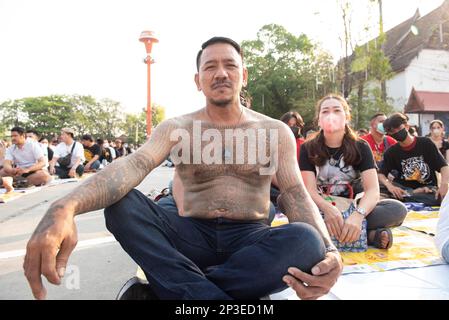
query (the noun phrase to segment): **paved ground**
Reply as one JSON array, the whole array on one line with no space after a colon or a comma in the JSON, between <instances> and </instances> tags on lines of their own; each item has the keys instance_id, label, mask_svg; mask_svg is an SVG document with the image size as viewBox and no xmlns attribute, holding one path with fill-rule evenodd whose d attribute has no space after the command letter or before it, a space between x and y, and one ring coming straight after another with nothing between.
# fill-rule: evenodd
<instances>
[{"instance_id":1,"label":"paved ground","mask_svg":"<svg viewBox=\"0 0 449 320\"><path fill-rule=\"evenodd\" d=\"M45 283L48 290L48 299L114 299L116 294L126 280L135 274L136 266L106 229L102 212L101 210L80 216L76 218L79 235L79 243L69 262L69 267L64 282L58 287ZM22 271L22 266L25 246L34 229L52 202L69 192L79 185L79 181L61 185L49 187L35 193L25 195L20 198L5 204L0 204L0 299L33 299L32 295ZM160 190L168 185L168 181L173 177L173 168L160 167L148 176L137 188L142 192L147 193L154 189Z\"/></svg>"}]
</instances>

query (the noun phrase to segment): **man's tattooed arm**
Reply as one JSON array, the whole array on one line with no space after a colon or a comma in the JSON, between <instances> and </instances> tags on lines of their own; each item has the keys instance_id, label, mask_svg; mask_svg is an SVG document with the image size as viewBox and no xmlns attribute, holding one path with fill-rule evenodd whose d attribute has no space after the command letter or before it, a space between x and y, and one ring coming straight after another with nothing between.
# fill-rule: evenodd
<instances>
[{"instance_id":1,"label":"man's tattooed arm","mask_svg":"<svg viewBox=\"0 0 449 320\"><path fill-rule=\"evenodd\" d=\"M104 169L97 173L67 195L53 203L47 213L50 219L53 212L57 212L62 208L67 209L75 215L104 208L113 204L122 198L142 181L150 172L167 158L171 148L171 143L169 137L171 130L174 126L173 122L169 120L156 127L149 141L137 151L132 154L114 161Z\"/></svg>"},{"instance_id":2,"label":"man's tattooed arm","mask_svg":"<svg viewBox=\"0 0 449 320\"><path fill-rule=\"evenodd\" d=\"M46 290L43 285L41 275L45 276L50 283L60 285L68 260L77 243L77 236L76 225L73 217L78 214L100 209L109 206L123 198L129 191L140 183L145 177L149 173L167 157L171 149L170 134L174 125L173 121L168 120L160 124L155 130L149 141L135 153L114 162L98 173L91 177L65 197L53 203L39 224L28 242L23 266L24 272L35 298L43 300L46 296Z\"/></svg>"},{"instance_id":3,"label":"man's tattooed arm","mask_svg":"<svg viewBox=\"0 0 449 320\"><path fill-rule=\"evenodd\" d=\"M279 131L279 163L276 175L281 193L278 199L278 203L290 222L303 222L314 226L321 235L325 243L326 247L334 247L325 224L316 205L313 201L305 186L300 173L296 153L296 145L292 134L289 129L284 126Z\"/></svg>"}]
</instances>

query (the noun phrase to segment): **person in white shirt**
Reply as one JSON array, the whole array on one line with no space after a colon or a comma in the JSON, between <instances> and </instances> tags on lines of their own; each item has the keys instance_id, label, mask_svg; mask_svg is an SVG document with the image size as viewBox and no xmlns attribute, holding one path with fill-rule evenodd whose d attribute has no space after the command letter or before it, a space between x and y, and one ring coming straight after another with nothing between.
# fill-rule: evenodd
<instances>
[{"instance_id":1,"label":"person in white shirt","mask_svg":"<svg viewBox=\"0 0 449 320\"><path fill-rule=\"evenodd\" d=\"M53 157L49 164L49 169L51 174L56 174L59 178L63 179L70 178L74 178L77 176L82 176L84 172L84 168L83 164L85 160L84 153L84 149L82 144L74 140L75 131L70 128L62 128L61 131L61 143L59 143L54 151ZM70 164L63 166L58 163L58 159L63 158L69 154L71 154Z\"/></svg>"},{"instance_id":2,"label":"person in white shirt","mask_svg":"<svg viewBox=\"0 0 449 320\"><path fill-rule=\"evenodd\" d=\"M447 263L449 263L449 195L446 195L441 205L440 209L440 213L439 220L437 226L437 230L435 238L435 242L438 249L440 253Z\"/></svg>"},{"instance_id":3,"label":"person in white shirt","mask_svg":"<svg viewBox=\"0 0 449 320\"><path fill-rule=\"evenodd\" d=\"M44 168L47 169L48 169L48 161L49 163L48 151L47 146L45 146L40 143L39 142L39 135L36 130L32 129L28 129L26 132L26 135L27 139L31 139L36 142L38 142L43 152L46 164Z\"/></svg>"},{"instance_id":4,"label":"person in white shirt","mask_svg":"<svg viewBox=\"0 0 449 320\"><path fill-rule=\"evenodd\" d=\"M51 180L51 177L45 169L44 170L46 164L44 155L40 146L37 142L26 138L25 130L20 127L15 127L11 129L11 134L12 146L7 149L4 163L4 167L0 173L0 177L11 176L17 181L20 180L26 180L27 184L38 186L45 184Z\"/></svg>"}]
</instances>

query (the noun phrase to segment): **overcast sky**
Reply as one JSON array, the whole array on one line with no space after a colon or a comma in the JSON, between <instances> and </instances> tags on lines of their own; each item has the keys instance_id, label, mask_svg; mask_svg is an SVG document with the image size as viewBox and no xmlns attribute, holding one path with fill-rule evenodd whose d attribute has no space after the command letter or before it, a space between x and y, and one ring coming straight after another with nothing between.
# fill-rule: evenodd
<instances>
[{"instance_id":1,"label":"overcast sky","mask_svg":"<svg viewBox=\"0 0 449 320\"><path fill-rule=\"evenodd\" d=\"M153 46L153 56L156 62L152 67L152 85L153 101L166 107L168 117L190 112L204 106L204 98L196 89L193 80L195 70L195 56L203 42L215 35L229 36L237 41L255 39L257 31L265 24L278 23L297 36L303 32L319 43L337 59L342 54L340 39L342 24L336 0L229 0L223 1L201 0L194 1L162 0L149 1L89 0L0 0L0 102L8 99L55 94L90 94L97 98L110 98L121 102L126 112L137 112L146 106L146 67L142 61L146 54L143 44L137 41L142 30L153 30L161 41ZM384 0L385 28L389 29L412 16L418 7L423 15L439 6L444 0ZM369 0L354 0L353 26L359 30L353 36L361 41L372 36L362 32L364 26L377 22L377 7L368 5Z\"/></svg>"}]
</instances>

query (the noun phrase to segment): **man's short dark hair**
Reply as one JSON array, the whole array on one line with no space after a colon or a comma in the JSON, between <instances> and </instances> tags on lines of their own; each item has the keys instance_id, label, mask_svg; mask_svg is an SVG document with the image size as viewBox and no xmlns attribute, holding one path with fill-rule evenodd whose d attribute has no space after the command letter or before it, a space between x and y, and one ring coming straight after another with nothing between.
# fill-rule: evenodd
<instances>
[{"instance_id":1,"label":"man's short dark hair","mask_svg":"<svg viewBox=\"0 0 449 320\"><path fill-rule=\"evenodd\" d=\"M377 117L382 116L387 116L383 113L377 113L371 117L370 121L372 121L376 119Z\"/></svg>"},{"instance_id":2,"label":"man's short dark hair","mask_svg":"<svg viewBox=\"0 0 449 320\"><path fill-rule=\"evenodd\" d=\"M96 141L97 144L101 146L102 145L104 144L104 140L100 138L99 137Z\"/></svg>"},{"instance_id":3,"label":"man's short dark hair","mask_svg":"<svg viewBox=\"0 0 449 320\"><path fill-rule=\"evenodd\" d=\"M94 140L92 136L88 134L82 136L82 140L93 142L94 142Z\"/></svg>"},{"instance_id":4,"label":"man's short dark hair","mask_svg":"<svg viewBox=\"0 0 449 320\"><path fill-rule=\"evenodd\" d=\"M388 118L384 121L383 126L386 132L389 132L400 127L403 123L405 125L407 124L409 119L408 118L405 114L399 113L395 113Z\"/></svg>"},{"instance_id":5,"label":"man's short dark hair","mask_svg":"<svg viewBox=\"0 0 449 320\"><path fill-rule=\"evenodd\" d=\"M33 129L29 129L25 131L27 132L25 133L32 133L36 136L39 137L39 135L37 131Z\"/></svg>"},{"instance_id":6,"label":"man's short dark hair","mask_svg":"<svg viewBox=\"0 0 449 320\"><path fill-rule=\"evenodd\" d=\"M196 59L197 71L199 71L200 62L201 60L201 56L204 50L205 49L209 46L218 43L223 43L228 44L234 47L234 49L238 52L241 57L243 62L243 52L239 44L233 40L229 38L225 37L213 37L202 44L201 49L198 53Z\"/></svg>"},{"instance_id":7,"label":"man's short dark hair","mask_svg":"<svg viewBox=\"0 0 449 320\"><path fill-rule=\"evenodd\" d=\"M16 132L20 135L22 136L25 135L25 129L21 127L15 126L17 127L13 127L10 131L12 132Z\"/></svg>"}]
</instances>

